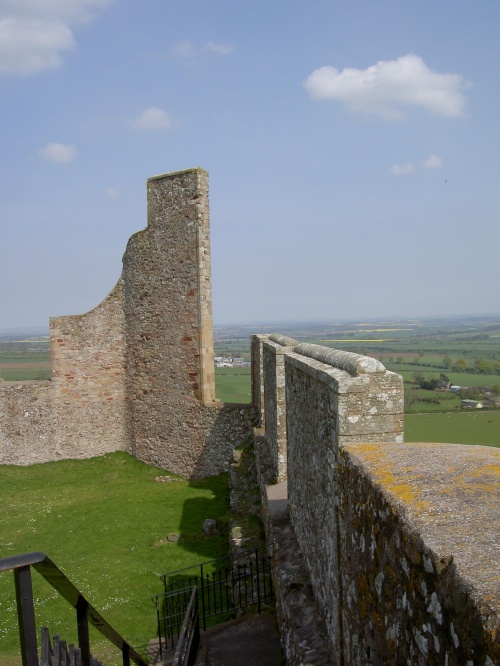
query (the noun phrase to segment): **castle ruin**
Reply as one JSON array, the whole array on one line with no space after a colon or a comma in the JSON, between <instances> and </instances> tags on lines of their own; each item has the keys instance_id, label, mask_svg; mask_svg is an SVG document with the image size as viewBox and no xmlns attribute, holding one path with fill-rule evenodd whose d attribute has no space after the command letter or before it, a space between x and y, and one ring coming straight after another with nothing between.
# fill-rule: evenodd
<instances>
[{"instance_id":1,"label":"castle ruin","mask_svg":"<svg viewBox=\"0 0 500 666\"><path fill-rule=\"evenodd\" d=\"M100 305L87 314L50 319L53 380L32 385L0 386L0 464L24 465L66 458L85 458L119 450L192 479L228 470L235 447L254 432L267 539L274 556L274 583L282 642L289 664L494 666L500 663L499 450L491 447L403 443L403 380L374 359L306 344L276 334L252 336L252 405L227 405L215 400L211 300L208 173L198 168L151 178L147 182L148 226L130 238L123 260L123 272L116 286ZM316 639L302 629L315 626Z\"/></svg>"}]
</instances>

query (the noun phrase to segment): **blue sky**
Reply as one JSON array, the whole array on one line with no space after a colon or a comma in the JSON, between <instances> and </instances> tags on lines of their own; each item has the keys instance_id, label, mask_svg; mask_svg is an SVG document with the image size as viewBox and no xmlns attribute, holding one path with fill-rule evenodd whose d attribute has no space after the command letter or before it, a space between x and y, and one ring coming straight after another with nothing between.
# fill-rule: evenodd
<instances>
[{"instance_id":1,"label":"blue sky","mask_svg":"<svg viewBox=\"0 0 500 666\"><path fill-rule=\"evenodd\" d=\"M0 328L46 324L50 315L84 313L98 304L117 282L128 237L146 225L146 178L199 165L210 172L210 189L214 323L280 321L500 312L500 64L500 2L496 0L271 0L0 0L0 225Z\"/></svg>"}]
</instances>

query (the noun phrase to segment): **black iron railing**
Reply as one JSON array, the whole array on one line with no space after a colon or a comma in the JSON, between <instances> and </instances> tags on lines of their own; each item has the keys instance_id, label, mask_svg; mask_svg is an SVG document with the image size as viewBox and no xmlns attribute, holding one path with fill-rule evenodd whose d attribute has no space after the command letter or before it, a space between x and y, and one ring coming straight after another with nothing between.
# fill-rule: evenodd
<instances>
[{"instance_id":1,"label":"black iron railing","mask_svg":"<svg viewBox=\"0 0 500 666\"><path fill-rule=\"evenodd\" d=\"M12 570L14 574L22 660L24 666L39 666L35 618L31 576L31 566L48 581L76 611L79 649L81 650L81 666L91 666L92 662L89 640L89 623L93 626L112 643L121 650L124 666L129 666L131 660L139 666L146 666L146 662L104 619L100 614L85 598L58 567L43 552L33 552L0 560L0 571Z\"/></svg>"},{"instance_id":2,"label":"black iron railing","mask_svg":"<svg viewBox=\"0 0 500 666\"><path fill-rule=\"evenodd\" d=\"M59 635L54 635L52 645L48 628L42 626L42 639L40 661L40 666L82 666L81 650L73 644L67 645L66 641L60 639ZM101 662L91 657L91 662L92 666L103 666Z\"/></svg>"},{"instance_id":3,"label":"black iron railing","mask_svg":"<svg viewBox=\"0 0 500 666\"><path fill-rule=\"evenodd\" d=\"M273 599L271 559L264 547L244 551L236 558L230 556L204 563L198 566L175 571L161 576L164 584L164 593L152 598L156 605L160 656L164 647L168 649L175 648L189 604L193 587L197 586L198 607L204 630L206 630L208 618L225 615L229 618L234 616L239 609L256 606L260 614L263 604Z\"/></svg>"},{"instance_id":4,"label":"black iron railing","mask_svg":"<svg viewBox=\"0 0 500 666\"><path fill-rule=\"evenodd\" d=\"M197 587L195 586L192 590L190 599L182 627L173 659L172 666L193 666L195 663L200 644L200 631L199 616Z\"/></svg>"}]
</instances>

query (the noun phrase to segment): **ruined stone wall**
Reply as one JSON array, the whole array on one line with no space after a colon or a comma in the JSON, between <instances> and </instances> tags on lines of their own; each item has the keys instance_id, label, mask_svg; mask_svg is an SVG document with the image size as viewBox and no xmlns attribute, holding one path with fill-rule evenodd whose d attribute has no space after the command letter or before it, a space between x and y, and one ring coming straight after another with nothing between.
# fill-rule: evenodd
<instances>
[{"instance_id":1,"label":"ruined stone wall","mask_svg":"<svg viewBox=\"0 0 500 666\"><path fill-rule=\"evenodd\" d=\"M50 320L53 381L43 389L25 386L22 390L0 389L0 463L26 464L64 458L83 458L125 449L143 461L161 466L187 477L202 477L228 470L232 451L251 432L252 406L223 405L215 401L212 318L208 190L208 173L198 168L151 178L147 184L148 226L130 238L123 260L123 272L117 286L101 304L85 315L57 317Z\"/></svg>"},{"instance_id":2,"label":"ruined stone wall","mask_svg":"<svg viewBox=\"0 0 500 666\"><path fill-rule=\"evenodd\" d=\"M123 283L120 279L114 289L98 306L86 314L50 318L52 370L52 405L54 424L52 442L57 458L86 458L118 450L129 450L129 439L127 430L125 388L125 326L123 304Z\"/></svg>"},{"instance_id":3,"label":"ruined stone wall","mask_svg":"<svg viewBox=\"0 0 500 666\"><path fill-rule=\"evenodd\" d=\"M250 430L250 407L233 408L215 404L215 397L211 296L208 195L208 174L200 168L148 179L148 227L131 238L124 256L123 267L127 345L127 393L129 400L129 421L133 454L141 460L164 466L171 470L187 476L207 476L227 469L231 451Z\"/></svg>"},{"instance_id":4,"label":"ruined stone wall","mask_svg":"<svg viewBox=\"0 0 500 666\"><path fill-rule=\"evenodd\" d=\"M500 662L500 563L496 553L500 537L498 505L500 452L495 448L436 444L404 444L402 440L402 380L372 359L309 345L298 345L285 353L288 477L288 509L292 528L275 525L271 540L278 543L285 531L290 542L293 531L308 574L298 578L305 599L310 584L330 644L330 664L355 666L391 664L492 666ZM293 597L277 560L276 577L281 583L276 591L285 595L277 604L285 645L292 646L287 656L291 664L303 663L299 645L309 645L309 664L324 664L324 656L311 647L322 642L321 635L294 637L304 631L297 624L299 609L293 606ZM279 496L279 486L266 487L270 498L274 487Z\"/></svg>"},{"instance_id":5,"label":"ruined stone wall","mask_svg":"<svg viewBox=\"0 0 500 666\"><path fill-rule=\"evenodd\" d=\"M57 452L53 446L52 430L54 421L53 417L51 384L47 381L34 383L16 383L0 381L0 464L28 465L55 459Z\"/></svg>"},{"instance_id":6,"label":"ruined stone wall","mask_svg":"<svg viewBox=\"0 0 500 666\"><path fill-rule=\"evenodd\" d=\"M87 314L75 316L59 317L50 319L52 368L52 382L0 385L0 463L24 465L67 458L87 458L118 450L129 450L129 441L126 427L125 374L125 347L122 282L121 280L101 304Z\"/></svg>"},{"instance_id":7,"label":"ruined stone wall","mask_svg":"<svg viewBox=\"0 0 500 666\"><path fill-rule=\"evenodd\" d=\"M199 300L203 286L199 278L199 257L206 251L209 260L209 247L205 229L208 224L208 189L207 174L200 169L148 180L148 227L130 238L123 260L127 330L127 379L131 410L131 424L134 452L140 457L157 446L157 441L165 439L165 424L172 411L180 408L179 417L183 421L184 405L197 411L201 400L214 401L213 380L205 384L205 396L201 374L203 339L205 333L211 342L211 316L200 322ZM205 351L211 364L213 377L213 348Z\"/></svg>"}]
</instances>

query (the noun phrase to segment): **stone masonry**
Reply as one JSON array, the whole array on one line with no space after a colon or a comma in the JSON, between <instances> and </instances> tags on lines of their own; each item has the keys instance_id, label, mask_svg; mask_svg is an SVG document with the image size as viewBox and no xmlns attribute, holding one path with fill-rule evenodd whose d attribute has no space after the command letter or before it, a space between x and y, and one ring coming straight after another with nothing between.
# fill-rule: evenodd
<instances>
[{"instance_id":1,"label":"stone masonry","mask_svg":"<svg viewBox=\"0 0 500 666\"><path fill-rule=\"evenodd\" d=\"M215 402L208 194L208 173L197 168L150 178L147 183L148 227L130 238L123 260L123 273L116 286L101 304L87 314L52 318L50 322L53 381L46 386L4 386L0 388L0 463L23 464L68 458L85 458L116 450L128 451L143 461L161 466L188 477L201 477L226 471L231 463L233 449L248 435L250 428L250 407L245 405L227 405Z\"/></svg>"},{"instance_id":2,"label":"stone masonry","mask_svg":"<svg viewBox=\"0 0 500 666\"><path fill-rule=\"evenodd\" d=\"M120 449L187 477L202 477L229 470L235 448L248 438L252 417L261 428L255 441L268 544L273 545L278 619L288 666L331 664L335 666L495 666L500 663L500 512L500 450L490 447L403 443L403 379L373 359L272 335L252 335L252 406L223 404L215 402L211 302L207 172L197 168L152 178L148 182L148 227L131 238L124 255L122 276L107 298L89 313L50 320L54 381L12 385L0 381L0 464L24 465L66 458L85 458Z\"/></svg>"},{"instance_id":3,"label":"stone masonry","mask_svg":"<svg viewBox=\"0 0 500 666\"><path fill-rule=\"evenodd\" d=\"M286 424L285 375L285 352L293 350L294 346L298 344L294 339L278 335L271 335L268 340L262 341L264 370L263 375L265 379L264 392L265 432L273 464L276 481L281 481L287 478L287 449Z\"/></svg>"},{"instance_id":4,"label":"stone masonry","mask_svg":"<svg viewBox=\"0 0 500 666\"><path fill-rule=\"evenodd\" d=\"M267 539L274 547L278 621L289 664L352 666L439 666L493 666L500 663L500 562L496 553L500 539L498 501L500 486L500 450L488 447L430 444L403 444L402 428L403 390L401 378L370 357L302 344L281 349L286 389L281 412L286 414L287 481L270 486L270 477L261 481ZM265 360L274 335L253 336L254 362L261 362L261 372L254 371L254 397L263 394L264 415L255 441L260 461L274 459L269 449L276 446L274 404L284 398L276 383L276 365ZM266 391L277 391L274 399L266 395ZM329 647L329 656L325 657L325 642Z\"/></svg>"}]
</instances>

